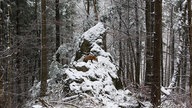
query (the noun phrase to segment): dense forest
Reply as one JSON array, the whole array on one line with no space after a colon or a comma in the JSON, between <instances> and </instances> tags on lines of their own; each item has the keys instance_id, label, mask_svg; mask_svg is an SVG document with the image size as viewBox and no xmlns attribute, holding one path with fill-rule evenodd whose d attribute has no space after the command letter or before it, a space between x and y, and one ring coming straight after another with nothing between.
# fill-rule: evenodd
<instances>
[{"instance_id":1,"label":"dense forest","mask_svg":"<svg viewBox=\"0 0 192 108\"><path fill-rule=\"evenodd\" d=\"M192 13L191 0L0 0L0 108L26 108L30 107L35 108L86 108L84 103L92 103L86 107L95 108L155 108L159 107L166 108L192 108ZM36 101L40 102L39 106L34 106ZM76 101L81 99L81 104ZM130 96L131 102L128 101ZM118 104L120 103L128 103L126 104ZM86 87L83 86L86 82ZM111 106L108 106L111 101ZM58 103L61 106L57 107Z\"/></svg>"}]
</instances>

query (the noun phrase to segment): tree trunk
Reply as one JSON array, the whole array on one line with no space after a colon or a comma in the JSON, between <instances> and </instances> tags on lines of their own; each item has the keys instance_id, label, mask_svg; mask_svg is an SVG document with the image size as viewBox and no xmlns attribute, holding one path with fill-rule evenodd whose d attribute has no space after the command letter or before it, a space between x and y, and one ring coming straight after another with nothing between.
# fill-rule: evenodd
<instances>
[{"instance_id":1,"label":"tree trunk","mask_svg":"<svg viewBox=\"0 0 192 108\"><path fill-rule=\"evenodd\" d=\"M175 46L174 48L175 44L175 37L173 33L173 5L171 8L171 25L170 30L171 44L171 52L170 50L171 54L171 74L175 73L174 72L175 66ZM169 84L169 83L168 82L168 84Z\"/></svg>"},{"instance_id":2,"label":"tree trunk","mask_svg":"<svg viewBox=\"0 0 192 108\"><path fill-rule=\"evenodd\" d=\"M95 17L95 21L98 21L98 17L97 4L97 0L93 0L94 11Z\"/></svg>"},{"instance_id":3,"label":"tree trunk","mask_svg":"<svg viewBox=\"0 0 192 108\"><path fill-rule=\"evenodd\" d=\"M42 16L42 37L41 42L42 46L41 44L42 49L41 47L42 53L41 51L41 56L42 64L41 62L42 66L41 64L42 67L41 70L42 68L41 73L42 71L41 80L41 89L40 94L41 96L45 96L46 95L47 87L48 69L47 71L47 47L46 42L47 44L46 31L46 0L41 0Z\"/></svg>"},{"instance_id":4,"label":"tree trunk","mask_svg":"<svg viewBox=\"0 0 192 108\"><path fill-rule=\"evenodd\" d=\"M152 14L154 11L154 3L150 0L146 0L146 13L145 11L146 17L146 35L147 35L146 39L147 37L146 42L146 68L145 81L145 85L149 85L150 87L151 83L152 71L152 65L153 55L152 55L153 50L152 46L153 48L153 42L152 44L153 37L154 33L153 35L154 29L153 31L154 27L154 24L153 26L154 20L154 14Z\"/></svg>"},{"instance_id":5,"label":"tree trunk","mask_svg":"<svg viewBox=\"0 0 192 108\"><path fill-rule=\"evenodd\" d=\"M123 68L122 64L123 66L122 61L123 63L122 56L122 43L121 36L121 32L120 32L119 33L119 38L120 36L119 43L119 69L117 73L118 77L119 77L116 83L116 88L118 89L122 89L123 88L122 81L122 73L123 69L122 66ZM118 10L117 10L119 14L120 21L119 22L119 32L120 30L121 31L122 27L121 20L122 20L122 16L120 15L122 15L121 10L119 7Z\"/></svg>"},{"instance_id":6,"label":"tree trunk","mask_svg":"<svg viewBox=\"0 0 192 108\"><path fill-rule=\"evenodd\" d=\"M90 12L90 2L91 1L87 0L87 10L86 8L87 14L87 20L89 18Z\"/></svg>"},{"instance_id":7,"label":"tree trunk","mask_svg":"<svg viewBox=\"0 0 192 108\"><path fill-rule=\"evenodd\" d=\"M184 40L183 45L184 47L183 52L182 56L183 54L183 61L182 59L183 63L182 71L181 80L181 85L180 85L182 89L181 93L182 91L182 94L184 94L186 89L186 80L187 82L186 78L187 66L188 68L187 64L187 60L188 50L187 52L188 48L188 34L187 33L189 33L188 29L187 31L185 27L185 29L186 33L184 33L186 35L183 35Z\"/></svg>"},{"instance_id":8,"label":"tree trunk","mask_svg":"<svg viewBox=\"0 0 192 108\"><path fill-rule=\"evenodd\" d=\"M139 25L138 10L138 5L137 0L135 0L135 13L136 17L135 15L136 29L136 67L135 65L136 69L135 73L136 71L135 75L136 85L139 85L140 83L140 61L141 63L140 59L141 61L140 57L141 59L140 54L141 54L140 49L140 44L139 29Z\"/></svg>"},{"instance_id":9,"label":"tree trunk","mask_svg":"<svg viewBox=\"0 0 192 108\"><path fill-rule=\"evenodd\" d=\"M191 13L191 0L188 0L188 22L190 26L189 30L189 34L190 46L190 52L189 50L190 54L190 78L188 79L190 79L189 83L190 91L190 102L192 105L192 29L191 16L192 18Z\"/></svg>"},{"instance_id":10,"label":"tree trunk","mask_svg":"<svg viewBox=\"0 0 192 108\"><path fill-rule=\"evenodd\" d=\"M187 12L188 8L187 3L183 3L184 7L183 6L184 10L183 8L182 19L183 25L182 29L183 29L181 37L183 39L182 42L181 48L182 46L181 55L182 55L181 58L180 73L180 78L179 82L180 80L180 85L177 86L181 88L184 89L182 90L180 89L179 91L180 93L184 92L183 93L185 92L183 90L185 90L186 82L186 78L187 62L187 53L188 41L187 43L188 39L188 35L189 31L188 32L188 27L186 27L187 17Z\"/></svg>"},{"instance_id":11,"label":"tree trunk","mask_svg":"<svg viewBox=\"0 0 192 108\"><path fill-rule=\"evenodd\" d=\"M55 23L56 29L56 50L59 48L60 44L60 24L59 26L60 19L59 6L59 0L57 0L55 1L56 7L56 11L55 9L56 13L56 17L55 15L56 21L56 25ZM56 55L56 61L60 62L60 55L58 52Z\"/></svg>"},{"instance_id":12,"label":"tree trunk","mask_svg":"<svg viewBox=\"0 0 192 108\"><path fill-rule=\"evenodd\" d=\"M35 15L36 25L36 29L37 43L38 49L37 50L36 65L36 70L38 70L37 73L38 71L38 75L35 76L38 78L36 78L39 82L41 78L41 55L40 57L41 54L39 50L41 49L41 45L40 32L40 28L38 22L39 24L38 19L38 4L39 0L35 0L35 13L34 11Z\"/></svg>"},{"instance_id":13,"label":"tree trunk","mask_svg":"<svg viewBox=\"0 0 192 108\"><path fill-rule=\"evenodd\" d=\"M133 72L131 69L131 61L130 54L131 50L130 49L129 32L130 32L128 28L127 31L127 40L126 45L127 49L126 56L126 72L127 76L126 81L126 86L128 86L128 81L135 81L131 79L133 78L133 77L131 73ZM127 4L126 2L127 6L127 14L128 12L127 17L127 25L129 25L130 24L129 17L130 16L129 11L130 11L129 6L130 2L129 4L129 0L127 0Z\"/></svg>"},{"instance_id":14,"label":"tree trunk","mask_svg":"<svg viewBox=\"0 0 192 108\"><path fill-rule=\"evenodd\" d=\"M16 4L17 8L16 13L16 29L17 41L17 45L18 49L17 47L16 60L16 71L17 69L16 73L18 74L22 72L21 69L21 63L22 65L21 61L21 57L22 51L21 51L22 49L20 43L21 45L19 38L17 37L21 37L20 26L20 4L19 0L16 0ZM22 77L17 77L16 82L17 86L17 90L16 90L18 94L22 93L23 92L22 87L22 83L21 85L22 81ZM19 94L17 97L17 102L19 103L23 100L21 96ZM10 71L9 74L11 75ZM23 74L24 73L20 74L23 75Z\"/></svg>"},{"instance_id":15,"label":"tree trunk","mask_svg":"<svg viewBox=\"0 0 192 108\"><path fill-rule=\"evenodd\" d=\"M3 95L4 97L4 92L3 81L4 83L3 76L3 71L4 70L0 69L0 107L2 108L3 107L4 99ZM1 64L0 63L0 65L1 65Z\"/></svg>"},{"instance_id":16,"label":"tree trunk","mask_svg":"<svg viewBox=\"0 0 192 108\"><path fill-rule=\"evenodd\" d=\"M154 106L155 107L159 107L159 106L161 103L161 89L160 91L161 87L160 82L161 64L161 51L162 35L162 0L155 0L155 27L154 44L154 50L153 54L154 52L153 59L153 64L156 64L154 65L153 66L153 80L152 85L151 96L152 100L151 101Z\"/></svg>"},{"instance_id":17,"label":"tree trunk","mask_svg":"<svg viewBox=\"0 0 192 108\"><path fill-rule=\"evenodd\" d=\"M3 108L4 104L3 103L5 102L4 93L4 88L3 84L4 82L4 78L3 71L4 71L1 67L3 64L2 60L0 58L0 108ZM3 12L2 12L0 14L0 51L3 51L3 40L4 42L3 35L4 34L3 27L3 21L4 23L3 16ZM3 11L2 1L1 0L0 5L2 10Z\"/></svg>"}]
</instances>

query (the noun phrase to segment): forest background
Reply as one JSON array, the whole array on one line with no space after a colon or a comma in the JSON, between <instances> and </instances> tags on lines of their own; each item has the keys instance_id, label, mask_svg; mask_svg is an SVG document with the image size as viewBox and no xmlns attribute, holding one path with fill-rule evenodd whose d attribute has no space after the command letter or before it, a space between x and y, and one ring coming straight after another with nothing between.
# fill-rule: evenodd
<instances>
[{"instance_id":1,"label":"forest background","mask_svg":"<svg viewBox=\"0 0 192 108\"><path fill-rule=\"evenodd\" d=\"M191 0L40 0L0 0L0 86L0 104L5 105L9 108L22 105L26 98L30 98L28 90L33 86L35 81L41 81L41 96L45 95L46 89L46 80L48 76L49 67L52 61L54 56L56 61L64 65L69 65L71 61L70 61L76 52L80 35L98 22L103 22L108 30L104 40L104 49L112 54L116 63L119 68L118 75L121 81L121 86L118 88L127 88L136 90L142 94L146 94L146 98L150 98L151 102L157 107L160 103L161 92L175 101L179 103L188 103L189 106L192 101L192 59L192 35L191 12ZM61 48L65 50L62 54L55 54L58 48ZM169 92L163 92L162 88Z\"/></svg>"}]
</instances>

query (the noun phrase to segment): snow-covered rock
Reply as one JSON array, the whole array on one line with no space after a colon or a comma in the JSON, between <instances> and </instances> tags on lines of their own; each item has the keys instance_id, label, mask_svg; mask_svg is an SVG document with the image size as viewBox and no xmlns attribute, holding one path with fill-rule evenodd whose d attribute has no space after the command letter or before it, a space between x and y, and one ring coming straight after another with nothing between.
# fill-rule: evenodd
<instances>
[{"instance_id":1,"label":"snow-covered rock","mask_svg":"<svg viewBox=\"0 0 192 108\"><path fill-rule=\"evenodd\" d=\"M44 99L56 106L63 106L60 104L66 105L65 101L68 100L74 104L83 107L87 106L97 108L120 108L118 107L125 108L136 108L140 106L136 98L134 98L129 90L117 90L113 82L118 78L117 74L117 66L113 63L113 59L110 53L104 51L102 47L103 41L102 43L103 36L106 30L101 22L100 22L90 29L81 36L81 41L79 45L79 51L76 52L79 57L74 57L76 58L68 67L64 67L60 66L60 64L55 61L52 64L50 68L51 69L50 74L50 78L48 81L48 96ZM87 53L92 54L97 57L97 61L93 61L89 60L87 63L82 60ZM59 102L56 102L57 104L49 100L59 100ZM35 90L39 90L39 86ZM76 100L73 99L76 98ZM85 43L86 40L86 45Z\"/></svg>"}]
</instances>

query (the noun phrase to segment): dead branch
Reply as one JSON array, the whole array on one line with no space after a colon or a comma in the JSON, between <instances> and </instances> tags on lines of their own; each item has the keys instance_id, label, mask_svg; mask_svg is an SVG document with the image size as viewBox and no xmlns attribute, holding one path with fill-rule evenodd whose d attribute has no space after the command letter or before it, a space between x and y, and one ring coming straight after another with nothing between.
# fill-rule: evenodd
<instances>
[{"instance_id":1,"label":"dead branch","mask_svg":"<svg viewBox=\"0 0 192 108\"><path fill-rule=\"evenodd\" d=\"M69 105L77 108L81 108L80 107L72 103L66 102L62 102L54 101L50 101L48 102L59 104Z\"/></svg>"},{"instance_id":2,"label":"dead branch","mask_svg":"<svg viewBox=\"0 0 192 108\"><path fill-rule=\"evenodd\" d=\"M53 106L48 103L44 100L40 98L39 99L39 100L43 105L44 106L48 108L50 108L48 107L55 108Z\"/></svg>"},{"instance_id":3,"label":"dead branch","mask_svg":"<svg viewBox=\"0 0 192 108\"><path fill-rule=\"evenodd\" d=\"M61 100L64 102L69 101L74 99L84 97L82 96L87 97L87 95L86 95L82 93L82 94L75 95L73 96L67 97Z\"/></svg>"}]
</instances>

